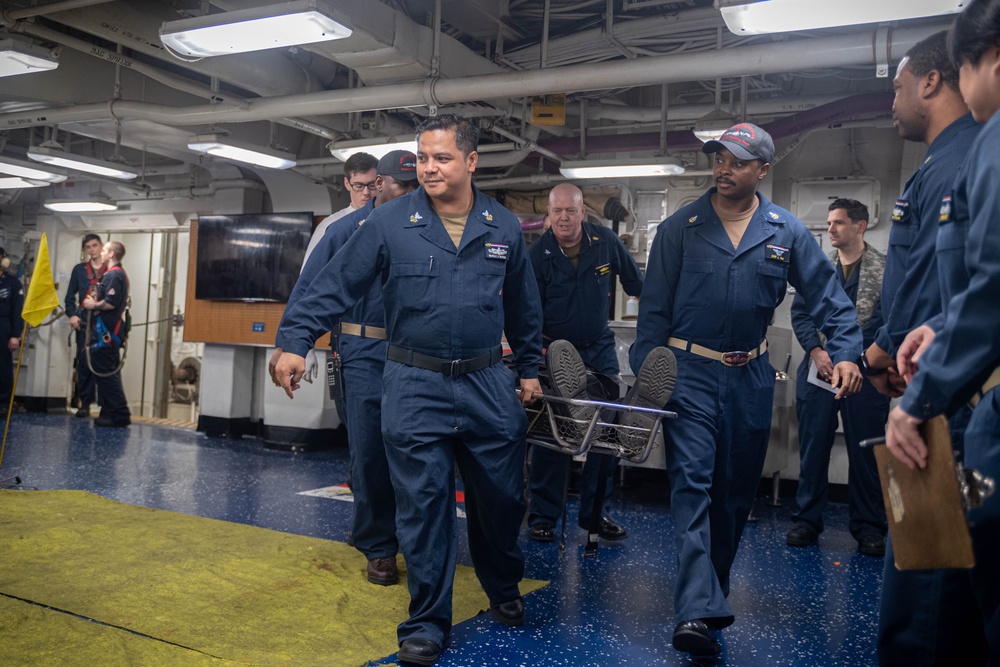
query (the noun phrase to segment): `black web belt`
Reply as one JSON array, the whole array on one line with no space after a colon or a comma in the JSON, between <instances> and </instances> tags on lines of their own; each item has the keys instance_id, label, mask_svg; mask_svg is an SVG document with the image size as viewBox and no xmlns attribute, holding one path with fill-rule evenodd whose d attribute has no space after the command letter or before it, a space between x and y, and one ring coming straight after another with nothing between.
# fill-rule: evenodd
<instances>
[{"instance_id":1,"label":"black web belt","mask_svg":"<svg viewBox=\"0 0 1000 667\"><path fill-rule=\"evenodd\" d=\"M450 377L455 377L487 368L499 362L502 357L502 346L498 346L486 354L467 359L446 360L430 356L396 345L389 344L387 355L388 360L423 369L438 372Z\"/></svg>"}]
</instances>

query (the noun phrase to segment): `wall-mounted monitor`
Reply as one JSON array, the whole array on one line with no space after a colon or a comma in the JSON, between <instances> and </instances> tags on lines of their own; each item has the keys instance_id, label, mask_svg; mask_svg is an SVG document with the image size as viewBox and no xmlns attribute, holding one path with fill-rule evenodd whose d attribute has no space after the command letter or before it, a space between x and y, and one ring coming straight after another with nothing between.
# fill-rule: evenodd
<instances>
[{"instance_id":1,"label":"wall-mounted monitor","mask_svg":"<svg viewBox=\"0 0 1000 667\"><path fill-rule=\"evenodd\" d=\"M292 213L241 214L199 216L198 223L195 298L208 300L287 302L300 271L311 234L313 217L312 212Z\"/></svg>"}]
</instances>

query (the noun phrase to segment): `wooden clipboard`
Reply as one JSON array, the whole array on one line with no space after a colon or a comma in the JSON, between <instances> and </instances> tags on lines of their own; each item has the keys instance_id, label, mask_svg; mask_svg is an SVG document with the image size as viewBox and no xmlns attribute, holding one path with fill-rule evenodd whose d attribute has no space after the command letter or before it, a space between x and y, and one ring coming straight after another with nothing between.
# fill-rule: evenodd
<instances>
[{"instance_id":1,"label":"wooden clipboard","mask_svg":"<svg viewBox=\"0 0 1000 667\"><path fill-rule=\"evenodd\" d=\"M900 570L911 570L945 568L972 568L975 563L970 535L961 496L947 420L941 415L928 421L921 430L928 448L927 468L913 470L894 457L883 444L874 447L879 473L896 568Z\"/></svg>"}]
</instances>

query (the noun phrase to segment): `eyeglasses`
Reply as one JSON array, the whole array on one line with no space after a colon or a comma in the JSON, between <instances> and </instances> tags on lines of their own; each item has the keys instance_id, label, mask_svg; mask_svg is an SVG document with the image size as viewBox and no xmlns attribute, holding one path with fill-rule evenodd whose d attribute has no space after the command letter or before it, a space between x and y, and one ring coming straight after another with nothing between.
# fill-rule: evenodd
<instances>
[{"instance_id":1,"label":"eyeglasses","mask_svg":"<svg viewBox=\"0 0 1000 667\"><path fill-rule=\"evenodd\" d=\"M354 182L348 180L348 183L353 191L360 192L367 188L368 190L372 191L376 190L376 180L368 183Z\"/></svg>"}]
</instances>

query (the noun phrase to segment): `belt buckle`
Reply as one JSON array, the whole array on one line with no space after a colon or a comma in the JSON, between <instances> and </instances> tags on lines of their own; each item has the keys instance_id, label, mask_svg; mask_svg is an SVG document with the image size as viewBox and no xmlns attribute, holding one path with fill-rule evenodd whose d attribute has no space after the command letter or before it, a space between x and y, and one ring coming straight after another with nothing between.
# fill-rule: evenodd
<instances>
[{"instance_id":1,"label":"belt buckle","mask_svg":"<svg viewBox=\"0 0 1000 667\"><path fill-rule=\"evenodd\" d=\"M459 366L461 362L460 358L450 362L448 375L451 377L456 377L459 373Z\"/></svg>"},{"instance_id":2,"label":"belt buckle","mask_svg":"<svg viewBox=\"0 0 1000 667\"><path fill-rule=\"evenodd\" d=\"M721 362L725 365L731 367L740 367L746 365L750 360L750 351L733 351L729 352L723 353Z\"/></svg>"}]
</instances>

